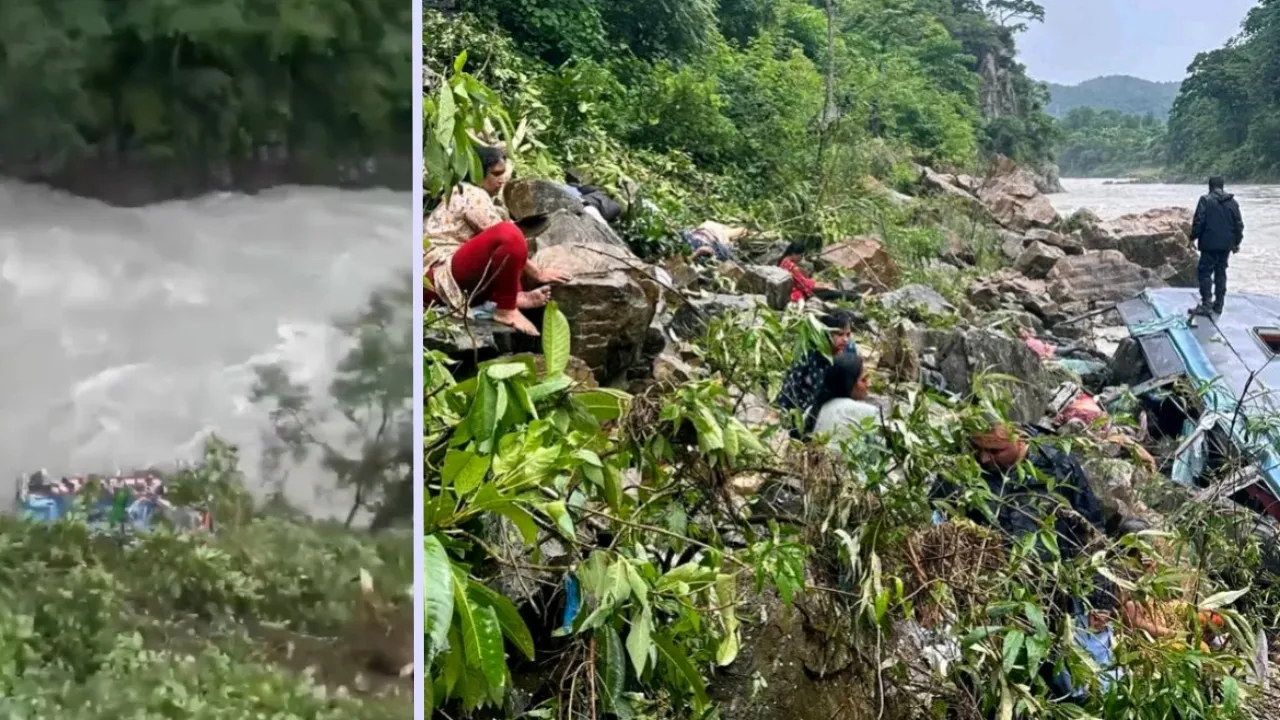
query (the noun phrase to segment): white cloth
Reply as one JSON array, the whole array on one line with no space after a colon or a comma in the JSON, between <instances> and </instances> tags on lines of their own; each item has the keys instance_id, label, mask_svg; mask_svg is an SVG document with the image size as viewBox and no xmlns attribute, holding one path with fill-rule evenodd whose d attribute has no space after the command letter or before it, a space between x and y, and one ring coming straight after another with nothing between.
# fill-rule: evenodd
<instances>
[{"instance_id":1,"label":"white cloth","mask_svg":"<svg viewBox=\"0 0 1280 720\"><path fill-rule=\"evenodd\" d=\"M842 443L862 432L864 428L864 424L868 419L878 427L882 422L881 411L876 405L847 398L838 398L829 401L822 406L816 419L813 434L819 437L829 437L828 448L839 450Z\"/></svg>"}]
</instances>

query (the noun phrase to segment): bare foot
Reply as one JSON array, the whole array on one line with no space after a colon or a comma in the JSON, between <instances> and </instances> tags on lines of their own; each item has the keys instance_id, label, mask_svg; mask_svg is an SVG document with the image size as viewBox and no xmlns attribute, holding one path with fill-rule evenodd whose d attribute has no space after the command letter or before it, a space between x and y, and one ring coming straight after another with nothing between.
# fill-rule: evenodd
<instances>
[{"instance_id":1,"label":"bare foot","mask_svg":"<svg viewBox=\"0 0 1280 720\"><path fill-rule=\"evenodd\" d=\"M519 309L511 309L507 310L496 310L493 316L494 321L511 327L518 331L531 336L538 336L540 334L534 325L522 314Z\"/></svg>"},{"instance_id":2,"label":"bare foot","mask_svg":"<svg viewBox=\"0 0 1280 720\"><path fill-rule=\"evenodd\" d=\"M522 309L533 309L543 307L547 305L550 299L550 289L546 287L542 287L531 291L520 292L517 298L517 308Z\"/></svg>"}]
</instances>

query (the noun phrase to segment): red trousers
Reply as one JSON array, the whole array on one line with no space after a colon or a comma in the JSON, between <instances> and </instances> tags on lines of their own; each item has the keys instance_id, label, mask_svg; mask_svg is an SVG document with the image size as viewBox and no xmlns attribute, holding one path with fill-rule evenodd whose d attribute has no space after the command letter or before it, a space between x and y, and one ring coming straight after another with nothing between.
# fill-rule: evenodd
<instances>
[{"instance_id":1,"label":"red trousers","mask_svg":"<svg viewBox=\"0 0 1280 720\"><path fill-rule=\"evenodd\" d=\"M469 296L473 305L478 305L491 300L499 310L516 309L518 295L522 289L522 278L528 259L528 245L522 231L513 222L502 222L479 233L460 246L452 256L450 268L454 279L461 291ZM424 304L429 305L441 302L441 298L428 287L424 287ZM434 267L428 279L434 279Z\"/></svg>"}]
</instances>

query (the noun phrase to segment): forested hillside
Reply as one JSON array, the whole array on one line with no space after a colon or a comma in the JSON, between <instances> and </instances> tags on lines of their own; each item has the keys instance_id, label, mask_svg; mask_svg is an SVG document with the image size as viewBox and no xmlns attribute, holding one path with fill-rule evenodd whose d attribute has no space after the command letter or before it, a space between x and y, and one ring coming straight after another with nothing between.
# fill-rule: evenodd
<instances>
[{"instance_id":1,"label":"forested hillside","mask_svg":"<svg viewBox=\"0 0 1280 720\"><path fill-rule=\"evenodd\" d=\"M1035 164L1047 160L1053 143L1051 119L1041 111L1045 99L1013 58L1017 24L1044 16L1035 3L967 0L874 0L867 2L784 0L700 0L663 4L585 0L459 0L450 11L427 11L424 54L429 97L438 79L466 49L466 69L496 90L516 121L525 121L520 160L552 175L557 167L579 166L606 183L634 179L675 218L750 214L766 224L786 220L834 227L866 222L846 208L828 213L799 211L820 201L871 176L892 182L909 172L908 160L971 169L983 153L1001 152Z\"/></svg>"},{"instance_id":2,"label":"forested hillside","mask_svg":"<svg viewBox=\"0 0 1280 720\"><path fill-rule=\"evenodd\" d=\"M1174 104L1169 121L1169 158L1171 167L1179 173L1198 176L1218 171L1233 179L1280 180L1280 71L1280 1L1262 0L1247 16L1240 35L1222 48L1197 56Z\"/></svg>"},{"instance_id":3,"label":"forested hillside","mask_svg":"<svg viewBox=\"0 0 1280 720\"><path fill-rule=\"evenodd\" d=\"M1064 177L1117 177L1163 168L1166 138L1164 124L1151 114L1143 116L1122 113L1115 110L1097 110L1087 107L1073 109L1061 122L1062 139L1057 159Z\"/></svg>"},{"instance_id":4,"label":"forested hillside","mask_svg":"<svg viewBox=\"0 0 1280 720\"><path fill-rule=\"evenodd\" d=\"M1151 114L1161 121L1166 120L1178 91L1180 82L1154 82L1129 76L1118 75L1095 78L1075 85L1048 84L1050 99L1045 110L1051 115L1058 118L1064 118L1073 110L1079 108L1091 108L1095 110L1114 110L1124 114L1140 116Z\"/></svg>"}]
</instances>

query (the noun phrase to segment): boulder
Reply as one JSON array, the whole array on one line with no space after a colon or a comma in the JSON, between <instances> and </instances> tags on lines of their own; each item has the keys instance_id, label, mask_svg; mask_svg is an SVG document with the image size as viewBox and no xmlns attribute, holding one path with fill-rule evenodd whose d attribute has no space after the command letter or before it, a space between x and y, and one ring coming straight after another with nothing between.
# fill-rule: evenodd
<instances>
[{"instance_id":1,"label":"boulder","mask_svg":"<svg viewBox=\"0 0 1280 720\"><path fill-rule=\"evenodd\" d=\"M553 288L552 297L567 318L571 331L571 352L587 364L601 384L607 384L640 362L648 340L649 327L654 315L656 292L649 291L633 273L615 270L603 274L579 276Z\"/></svg>"},{"instance_id":2,"label":"boulder","mask_svg":"<svg viewBox=\"0 0 1280 720\"><path fill-rule=\"evenodd\" d=\"M1050 296L1059 303L1082 302L1086 303L1117 302L1131 298L1146 288L1164 286L1162 280L1153 272L1130 261L1118 250L1104 250L1076 256L1068 256L1058 261L1047 277Z\"/></svg>"},{"instance_id":3,"label":"boulder","mask_svg":"<svg viewBox=\"0 0 1280 720\"><path fill-rule=\"evenodd\" d=\"M1044 368L1039 357L1021 341L988 329L970 328L941 333L928 333L924 335L925 350L935 353L937 365L950 391L966 396L974 390L976 380L980 375L993 373L1011 376L1019 381L1007 389L1012 395L1011 419L1017 422L1036 422L1043 416L1049 398Z\"/></svg>"},{"instance_id":4,"label":"boulder","mask_svg":"<svg viewBox=\"0 0 1280 720\"><path fill-rule=\"evenodd\" d=\"M943 261L957 267L964 267L976 264L977 258L971 245L966 239L954 233L948 233L946 239L942 257Z\"/></svg>"},{"instance_id":5,"label":"boulder","mask_svg":"<svg viewBox=\"0 0 1280 720\"><path fill-rule=\"evenodd\" d=\"M572 215L579 215L584 209L583 202L561 184L539 179L520 179L508 183L503 192L504 203L513 221L518 223L534 218L549 216L559 211L565 211Z\"/></svg>"},{"instance_id":6,"label":"boulder","mask_svg":"<svg viewBox=\"0 0 1280 720\"><path fill-rule=\"evenodd\" d=\"M924 285L915 284L906 286L882 296L879 301L884 307L902 312L921 311L934 315L945 315L955 312L955 307L934 289Z\"/></svg>"},{"instance_id":7,"label":"boulder","mask_svg":"<svg viewBox=\"0 0 1280 720\"><path fill-rule=\"evenodd\" d=\"M1010 261L1015 261L1021 256L1026 244L1026 238L1020 234L1009 231L1001 231L1000 235L1001 241L1001 251L1003 256Z\"/></svg>"},{"instance_id":8,"label":"boulder","mask_svg":"<svg viewBox=\"0 0 1280 720\"><path fill-rule=\"evenodd\" d=\"M440 352L461 364L453 370L461 378L471 373L477 364L502 355L538 351L539 341L516 331L508 326L488 320L477 320L471 317L466 322L450 317L427 322L424 326L423 344L424 350ZM532 319L534 313L527 313Z\"/></svg>"},{"instance_id":9,"label":"boulder","mask_svg":"<svg viewBox=\"0 0 1280 720\"><path fill-rule=\"evenodd\" d=\"M1067 254L1076 255L1084 253L1083 236L1078 232L1066 235L1047 229L1036 228L1027 232L1024 239L1028 242L1039 242L1062 250Z\"/></svg>"},{"instance_id":10,"label":"boulder","mask_svg":"<svg viewBox=\"0 0 1280 720\"><path fill-rule=\"evenodd\" d=\"M917 166L920 173L920 183L927 190L935 194L953 198L975 208L983 207L974 194L972 184L969 188L962 185L962 181L955 176L943 174L925 166ZM973 179L967 178L971 184Z\"/></svg>"},{"instance_id":11,"label":"boulder","mask_svg":"<svg viewBox=\"0 0 1280 720\"><path fill-rule=\"evenodd\" d=\"M527 221L521 224L530 245L531 251L538 251L564 244L583 245L596 244L621 248L631 255L630 247L606 225L587 215L578 215L564 209L558 209L546 217Z\"/></svg>"},{"instance_id":12,"label":"boulder","mask_svg":"<svg viewBox=\"0 0 1280 720\"><path fill-rule=\"evenodd\" d=\"M1018 166L1007 158L1001 157L992 165L989 175L978 192L978 196L998 223L1009 229L1021 232L1034 228L1054 228L1060 221L1060 217L1046 196L1038 189L1034 173Z\"/></svg>"},{"instance_id":13,"label":"boulder","mask_svg":"<svg viewBox=\"0 0 1280 720\"><path fill-rule=\"evenodd\" d=\"M746 296L711 293L705 295L687 298L673 316L670 327L680 339L699 338L707 332L709 322L733 312L749 312L766 302L762 296Z\"/></svg>"},{"instance_id":14,"label":"boulder","mask_svg":"<svg viewBox=\"0 0 1280 720\"><path fill-rule=\"evenodd\" d=\"M1055 194L1065 192L1065 188L1062 186L1060 176L1060 167L1055 163L1048 163L1036 173L1036 181L1037 187L1043 194Z\"/></svg>"},{"instance_id":15,"label":"boulder","mask_svg":"<svg viewBox=\"0 0 1280 720\"><path fill-rule=\"evenodd\" d=\"M1196 285L1196 266L1198 257L1189 240L1193 213L1185 208L1167 207L1122 216L1113 220L1096 222L1080 228L1085 247L1097 250L1117 250L1133 263L1156 271L1163 281L1176 286L1192 287Z\"/></svg>"},{"instance_id":16,"label":"boulder","mask_svg":"<svg viewBox=\"0 0 1280 720\"><path fill-rule=\"evenodd\" d=\"M1093 211L1085 206L1076 210L1063 221L1061 229L1066 232L1084 231L1097 226L1102 223L1102 219Z\"/></svg>"},{"instance_id":17,"label":"boulder","mask_svg":"<svg viewBox=\"0 0 1280 720\"><path fill-rule=\"evenodd\" d=\"M861 285L880 292L891 290L897 286L901 273L900 268L877 237L861 237L850 239L828 247L818 256L821 263L855 274Z\"/></svg>"},{"instance_id":18,"label":"boulder","mask_svg":"<svg viewBox=\"0 0 1280 720\"><path fill-rule=\"evenodd\" d=\"M769 307L775 310L784 310L789 303L794 283L791 273L781 268L762 265L749 265L741 266L731 263L724 264L733 266L726 269L722 265L722 272L734 280L737 291L744 294L763 296Z\"/></svg>"},{"instance_id":19,"label":"boulder","mask_svg":"<svg viewBox=\"0 0 1280 720\"><path fill-rule=\"evenodd\" d=\"M1033 240L1025 248L1014 264L1016 269L1027 277L1033 279L1043 279L1047 277L1059 260L1066 257L1066 253L1057 247Z\"/></svg>"}]
</instances>

